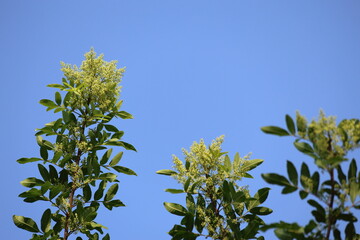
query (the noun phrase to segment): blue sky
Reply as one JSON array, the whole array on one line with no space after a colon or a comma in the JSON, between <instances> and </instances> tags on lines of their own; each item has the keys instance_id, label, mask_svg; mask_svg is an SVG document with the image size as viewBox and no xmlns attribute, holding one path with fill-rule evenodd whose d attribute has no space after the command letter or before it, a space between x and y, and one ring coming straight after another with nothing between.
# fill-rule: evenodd
<instances>
[{"instance_id":1,"label":"blue sky","mask_svg":"<svg viewBox=\"0 0 360 240\"><path fill-rule=\"evenodd\" d=\"M15 162L18 158L39 156L33 130L58 117L37 103L40 99L53 97L54 90L45 85L61 81L60 61L80 65L84 54L93 46L98 53L104 53L106 60L119 60L119 67L126 66L126 71L122 84L123 109L133 114L136 119L115 121L115 125L125 131L124 139L137 147L139 153L125 152L122 164L138 172L138 177L120 175L119 197L128 207L102 211L98 220L109 228L112 239L142 240L147 239L170 239L166 232L181 219L171 215L163 207L162 202L183 202L184 196L162 192L166 188L177 187L175 180L155 174L156 170L170 168L172 154L181 155L181 148L186 148L203 137L207 143L219 135L226 135L223 149L233 155L238 152L243 156L252 151L252 157L266 160L253 173L255 179L246 182L253 194L257 189L268 185L259 177L262 172L275 172L285 174L286 159L292 160L298 167L303 160L310 164L312 160L296 152L292 145L292 139L264 135L259 128L266 125L285 125L284 114L294 115L297 109L310 119L316 117L320 109L339 118L359 118L360 42L360 1L287 1L273 0L243 1L187 0L121 1L49 1L1 0L0 5L0 54L1 84L0 93L2 136L0 140L2 148L2 196L0 202L1 235L5 239L27 239L30 235L14 226L11 219L12 214L30 216L39 220L41 212L48 207L45 203L26 204L17 195L26 189L20 185L20 181L37 173L36 164L19 165ZM273 209L274 213L265 218L269 223L281 219L303 223L309 216L310 209L305 201L300 201L297 194L281 196L279 187L271 186L272 190L265 205ZM273 239L270 232L266 239Z\"/></svg>"}]
</instances>

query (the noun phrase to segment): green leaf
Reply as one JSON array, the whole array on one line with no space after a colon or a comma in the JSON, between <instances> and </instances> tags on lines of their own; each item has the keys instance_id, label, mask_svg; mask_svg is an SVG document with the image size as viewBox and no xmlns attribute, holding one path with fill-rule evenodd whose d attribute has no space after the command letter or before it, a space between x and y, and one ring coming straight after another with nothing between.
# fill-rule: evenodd
<instances>
[{"instance_id":1,"label":"green leaf","mask_svg":"<svg viewBox=\"0 0 360 240\"><path fill-rule=\"evenodd\" d=\"M357 168L356 162L355 159L352 159L352 160L349 167L348 172L348 181L350 182L351 179L355 179L356 178Z\"/></svg>"},{"instance_id":2,"label":"green leaf","mask_svg":"<svg viewBox=\"0 0 360 240\"><path fill-rule=\"evenodd\" d=\"M317 194L319 186L320 176L318 172L316 172L318 171L314 172L311 178L312 182L312 193Z\"/></svg>"},{"instance_id":3,"label":"green leaf","mask_svg":"<svg viewBox=\"0 0 360 240\"><path fill-rule=\"evenodd\" d=\"M204 226L203 224L205 220L204 217L204 215L199 213L199 211L197 210L195 220L195 226L196 230L200 233L202 233ZM200 194L198 194L196 206L196 209L200 209L199 208L203 210L201 211L205 211L205 201L202 195Z\"/></svg>"},{"instance_id":4,"label":"green leaf","mask_svg":"<svg viewBox=\"0 0 360 240\"><path fill-rule=\"evenodd\" d=\"M52 199L58 195L63 189L63 185L56 185L54 186L50 189L49 198Z\"/></svg>"},{"instance_id":5,"label":"green leaf","mask_svg":"<svg viewBox=\"0 0 360 240\"><path fill-rule=\"evenodd\" d=\"M130 113L123 111L121 111L117 113L117 116L123 119L133 119L133 117Z\"/></svg>"},{"instance_id":6,"label":"green leaf","mask_svg":"<svg viewBox=\"0 0 360 240\"><path fill-rule=\"evenodd\" d=\"M305 191L301 190L299 193L301 199L305 199L308 195L309 193Z\"/></svg>"},{"instance_id":7,"label":"green leaf","mask_svg":"<svg viewBox=\"0 0 360 240\"><path fill-rule=\"evenodd\" d=\"M240 171L245 172L249 171L255 168L263 162L263 160L261 159L251 159L253 160L248 160L244 162L240 169Z\"/></svg>"},{"instance_id":8,"label":"green leaf","mask_svg":"<svg viewBox=\"0 0 360 240\"><path fill-rule=\"evenodd\" d=\"M112 153L112 150L114 149L111 148L107 150L102 157L100 161L100 163L101 165L106 164L110 157Z\"/></svg>"},{"instance_id":9,"label":"green leaf","mask_svg":"<svg viewBox=\"0 0 360 240\"><path fill-rule=\"evenodd\" d=\"M119 131L115 126L108 124L104 124L104 126L107 131L114 132L119 132Z\"/></svg>"},{"instance_id":10,"label":"green leaf","mask_svg":"<svg viewBox=\"0 0 360 240\"><path fill-rule=\"evenodd\" d=\"M184 184L184 190L186 193L191 182L191 177L189 177Z\"/></svg>"},{"instance_id":11,"label":"green leaf","mask_svg":"<svg viewBox=\"0 0 360 240\"><path fill-rule=\"evenodd\" d=\"M194 199L192 195L188 193L186 197L186 206L189 212L191 213L193 219L193 215L195 214L195 203Z\"/></svg>"},{"instance_id":12,"label":"green leaf","mask_svg":"<svg viewBox=\"0 0 360 240\"><path fill-rule=\"evenodd\" d=\"M121 159L123 155L123 152L119 152L111 161L109 165L111 166L115 166Z\"/></svg>"},{"instance_id":13,"label":"green leaf","mask_svg":"<svg viewBox=\"0 0 360 240\"><path fill-rule=\"evenodd\" d=\"M355 233L355 228L353 223L351 222L349 223L348 223L345 229L345 240L353 240L356 232Z\"/></svg>"},{"instance_id":14,"label":"green leaf","mask_svg":"<svg viewBox=\"0 0 360 240\"><path fill-rule=\"evenodd\" d=\"M187 212L186 208L185 208L181 205L180 204L164 202L164 206L168 212L170 212L172 214L180 216L185 216Z\"/></svg>"},{"instance_id":15,"label":"green leaf","mask_svg":"<svg viewBox=\"0 0 360 240\"><path fill-rule=\"evenodd\" d=\"M314 200L311 199L307 201L309 204L317 209L317 213L318 211L323 217L325 220L325 216L326 214L325 209L320 205L322 204L320 204Z\"/></svg>"},{"instance_id":16,"label":"green leaf","mask_svg":"<svg viewBox=\"0 0 360 240\"><path fill-rule=\"evenodd\" d=\"M104 173L100 175L99 178L99 179L106 180L110 182L112 182L116 180L117 175L113 173Z\"/></svg>"},{"instance_id":17,"label":"green leaf","mask_svg":"<svg viewBox=\"0 0 360 240\"><path fill-rule=\"evenodd\" d=\"M339 182L340 184L344 184L345 183L346 185L346 177L342 170L341 166L339 165L337 166L338 176Z\"/></svg>"},{"instance_id":18,"label":"green leaf","mask_svg":"<svg viewBox=\"0 0 360 240\"><path fill-rule=\"evenodd\" d=\"M286 124L289 131L292 135L295 135L296 131L295 130L295 124L292 118L288 115L287 114L285 118L286 120Z\"/></svg>"},{"instance_id":19,"label":"green leaf","mask_svg":"<svg viewBox=\"0 0 360 240\"><path fill-rule=\"evenodd\" d=\"M291 161L287 161L287 172L290 180L296 187L298 184L298 174L296 169L294 165Z\"/></svg>"},{"instance_id":20,"label":"green leaf","mask_svg":"<svg viewBox=\"0 0 360 240\"><path fill-rule=\"evenodd\" d=\"M357 218L351 213L343 213L339 215L337 219L339 219L350 222L357 222Z\"/></svg>"},{"instance_id":21,"label":"green leaf","mask_svg":"<svg viewBox=\"0 0 360 240\"><path fill-rule=\"evenodd\" d=\"M334 229L333 232L334 240L341 240L341 234L339 230L338 229Z\"/></svg>"},{"instance_id":22,"label":"green leaf","mask_svg":"<svg viewBox=\"0 0 360 240\"><path fill-rule=\"evenodd\" d=\"M31 189L20 194L19 193L19 197L26 198L35 198L40 199L38 198L42 196L42 191L38 189L34 188Z\"/></svg>"},{"instance_id":23,"label":"green leaf","mask_svg":"<svg viewBox=\"0 0 360 240\"><path fill-rule=\"evenodd\" d=\"M38 165L38 169L41 175L44 180L44 181L48 181L50 178L49 172L47 170L43 165L39 164Z\"/></svg>"},{"instance_id":24,"label":"green leaf","mask_svg":"<svg viewBox=\"0 0 360 240\"><path fill-rule=\"evenodd\" d=\"M108 190L105 196L104 201L108 201L112 200L114 196L115 196L117 192L119 187L118 184L113 184Z\"/></svg>"},{"instance_id":25,"label":"green leaf","mask_svg":"<svg viewBox=\"0 0 360 240\"><path fill-rule=\"evenodd\" d=\"M102 240L110 240L110 235L108 234L106 234L103 238Z\"/></svg>"},{"instance_id":26,"label":"green leaf","mask_svg":"<svg viewBox=\"0 0 360 240\"><path fill-rule=\"evenodd\" d=\"M256 207L262 203L267 199L269 192L270 188L261 188L263 189L259 189L255 195L254 196L254 197L249 200L248 199L247 205L247 209L250 210L255 207Z\"/></svg>"},{"instance_id":27,"label":"green leaf","mask_svg":"<svg viewBox=\"0 0 360 240\"><path fill-rule=\"evenodd\" d=\"M47 87L58 88L62 90L66 88L62 85L60 84L48 84Z\"/></svg>"},{"instance_id":28,"label":"green leaf","mask_svg":"<svg viewBox=\"0 0 360 240\"><path fill-rule=\"evenodd\" d=\"M350 182L350 187L349 192L350 198L352 203L354 203L358 194L360 194L360 193L359 189L360 191L359 183L357 183L353 178Z\"/></svg>"},{"instance_id":29,"label":"green leaf","mask_svg":"<svg viewBox=\"0 0 360 240\"><path fill-rule=\"evenodd\" d=\"M61 104L61 100L62 100L61 96L59 92L56 92L55 95L55 100L56 104L60 106Z\"/></svg>"},{"instance_id":30,"label":"green leaf","mask_svg":"<svg viewBox=\"0 0 360 240\"><path fill-rule=\"evenodd\" d=\"M271 134L279 136L287 136L291 135L284 129L276 126L265 126L267 127L262 127L261 129L264 133Z\"/></svg>"},{"instance_id":31,"label":"green leaf","mask_svg":"<svg viewBox=\"0 0 360 240\"><path fill-rule=\"evenodd\" d=\"M31 162L34 162L44 160L40 158L21 158L17 160L18 163L23 164Z\"/></svg>"},{"instance_id":32,"label":"green leaf","mask_svg":"<svg viewBox=\"0 0 360 240\"><path fill-rule=\"evenodd\" d=\"M47 160L48 160L48 152L46 147L45 146L41 146L40 149L40 154L42 158L42 159Z\"/></svg>"},{"instance_id":33,"label":"green leaf","mask_svg":"<svg viewBox=\"0 0 360 240\"><path fill-rule=\"evenodd\" d=\"M271 209L264 207L255 207L251 209L250 212L254 214L261 215L268 215L272 213L273 211Z\"/></svg>"},{"instance_id":34,"label":"green leaf","mask_svg":"<svg viewBox=\"0 0 360 240\"><path fill-rule=\"evenodd\" d=\"M41 180L34 177L29 177L31 178L28 178L20 182L21 184L22 185L26 187L29 187L40 186L45 183Z\"/></svg>"},{"instance_id":35,"label":"green leaf","mask_svg":"<svg viewBox=\"0 0 360 240\"><path fill-rule=\"evenodd\" d=\"M285 187L284 187L281 193L284 194L288 194L294 192L298 189L297 187L287 186Z\"/></svg>"},{"instance_id":36,"label":"green leaf","mask_svg":"<svg viewBox=\"0 0 360 240\"><path fill-rule=\"evenodd\" d=\"M87 202L91 199L92 195L92 193L91 188L88 184L84 186L83 189L83 197L85 202Z\"/></svg>"},{"instance_id":37,"label":"green leaf","mask_svg":"<svg viewBox=\"0 0 360 240\"><path fill-rule=\"evenodd\" d=\"M111 235L107 234L101 239L104 240L110 240L110 236Z\"/></svg>"},{"instance_id":38,"label":"green leaf","mask_svg":"<svg viewBox=\"0 0 360 240\"><path fill-rule=\"evenodd\" d=\"M292 186L287 179L283 176L273 173L269 173L267 174L261 174L262 178L267 182L271 184L274 184L282 186Z\"/></svg>"},{"instance_id":39,"label":"green leaf","mask_svg":"<svg viewBox=\"0 0 360 240\"><path fill-rule=\"evenodd\" d=\"M255 221L250 221L252 222L249 222L247 226L241 231L242 235L245 239L250 239L254 238L258 231L260 223L259 225L259 223Z\"/></svg>"},{"instance_id":40,"label":"green leaf","mask_svg":"<svg viewBox=\"0 0 360 240\"><path fill-rule=\"evenodd\" d=\"M42 216L41 221L41 230L45 233L49 231L51 227L50 222L51 224L51 211L52 210L49 209L45 210Z\"/></svg>"},{"instance_id":41,"label":"green leaf","mask_svg":"<svg viewBox=\"0 0 360 240\"><path fill-rule=\"evenodd\" d=\"M27 231L36 233L40 231L37 225L31 218L27 218L27 217L13 215L13 221L16 226Z\"/></svg>"},{"instance_id":42,"label":"green leaf","mask_svg":"<svg viewBox=\"0 0 360 240\"><path fill-rule=\"evenodd\" d=\"M48 99L43 99L38 102L44 106L48 107L49 108L56 108L57 106L54 102Z\"/></svg>"},{"instance_id":43,"label":"green leaf","mask_svg":"<svg viewBox=\"0 0 360 240\"><path fill-rule=\"evenodd\" d=\"M314 152L313 148L308 144L309 143L296 141L295 140L294 145L297 149L299 151L310 156L314 156Z\"/></svg>"},{"instance_id":44,"label":"green leaf","mask_svg":"<svg viewBox=\"0 0 360 240\"><path fill-rule=\"evenodd\" d=\"M186 214L183 219L182 218L181 224L186 226L186 230L190 232L193 230L194 224L194 218L192 214Z\"/></svg>"},{"instance_id":45,"label":"green leaf","mask_svg":"<svg viewBox=\"0 0 360 240\"><path fill-rule=\"evenodd\" d=\"M184 190L180 189L166 189L163 191L168 192L173 194L184 193Z\"/></svg>"},{"instance_id":46,"label":"green leaf","mask_svg":"<svg viewBox=\"0 0 360 240\"><path fill-rule=\"evenodd\" d=\"M103 181L100 182L98 189L95 193L94 196L94 200L96 201L102 198L105 187L106 189L107 182L103 180Z\"/></svg>"},{"instance_id":47,"label":"green leaf","mask_svg":"<svg viewBox=\"0 0 360 240\"><path fill-rule=\"evenodd\" d=\"M226 155L224 161L224 168L227 173L230 173L232 169L232 166L231 161L228 155Z\"/></svg>"},{"instance_id":48,"label":"green leaf","mask_svg":"<svg viewBox=\"0 0 360 240\"><path fill-rule=\"evenodd\" d=\"M121 173L129 175L133 175L137 176L136 172L135 172L132 170L128 168L121 166L113 166L115 167L111 167L115 170L120 173Z\"/></svg>"},{"instance_id":49,"label":"green leaf","mask_svg":"<svg viewBox=\"0 0 360 240\"><path fill-rule=\"evenodd\" d=\"M311 181L309 168L306 163L303 162L301 166L301 174L300 181L302 185L306 190L309 186L309 183L307 182Z\"/></svg>"},{"instance_id":50,"label":"green leaf","mask_svg":"<svg viewBox=\"0 0 360 240\"><path fill-rule=\"evenodd\" d=\"M123 144L124 148L127 150L132 150L136 152L137 152L136 148L132 145L126 142L120 141L119 142Z\"/></svg>"},{"instance_id":51,"label":"green leaf","mask_svg":"<svg viewBox=\"0 0 360 240\"><path fill-rule=\"evenodd\" d=\"M172 170L165 169L163 170L158 170L156 173L158 174L170 176L172 175L176 175L178 173Z\"/></svg>"},{"instance_id":52,"label":"green leaf","mask_svg":"<svg viewBox=\"0 0 360 240\"><path fill-rule=\"evenodd\" d=\"M51 165L49 167L49 172L51 180L52 181L54 182L55 181L58 179L58 173L56 169L56 168Z\"/></svg>"},{"instance_id":53,"label":"green leaf","mask_svg":"<svg viewBox=\"0 0 360 240\"><path fill-rule=\"evenodd\" d=\"M103 203L105 207L109 209L110 210L112 210L113 207L122 207L126 205L118 199L114 200L112 200L108 202L105 202Z\"/></svg>"},{"instance_id":54,"label":"green leaf","mask_svg":"<svg viewBox=\"0 0 360 240\"><path fill-rule=\"evenodd\" d=\"M231 203L232 201L230 189L228 181L224 180L222 188L223 198L224 202L227 203Z\"/></svg>"}]
</instances>

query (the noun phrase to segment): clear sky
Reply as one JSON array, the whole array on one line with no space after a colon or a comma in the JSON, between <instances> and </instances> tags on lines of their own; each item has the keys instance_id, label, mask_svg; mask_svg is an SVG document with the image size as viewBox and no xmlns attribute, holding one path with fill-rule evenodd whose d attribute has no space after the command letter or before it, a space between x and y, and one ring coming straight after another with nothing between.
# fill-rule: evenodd
<instances>
[{"instance_id":1,"label":"clear sky","mask_svg":"<svg viewBox=\"0 0 360 240\"><path fill-rule=\"evenodd\" d=\"M138 149L138 153L125 152L122 163L136 171L138 176L120 175L119 197L128 207L101 211L97 220L108 227L112 239L137 240L155 240L170 239L166 232L182 218L169 214L162 206L163 201L183 203L184 196L162 192L166 188L177 188L176 182L168 177L154 174L157 170L171 168L171 154L181 155L181 148L186 148L203 137L207 143L219 135L225 134L224 150L233 156L237 151L243 156L252 151L253 157L266 160L253 173L255 179L244 181L253 193L259 188L268 186L260 177L260 173L274 172L286 174L285 166L287 158L299 166L303 160L312 165L312 160L296 151L290 138L281 138L263 134L259 128L266 125L285 125L284 114L294 115L297 109L310 119L316 117L321 108L329 115L337 115L338 119L359 118L360 44L360 1L342 1L228 0L151 0L127 1L119 0L97 1L1 0L0 5L0 58L1 80L0 95L2 136L0 140L2 151L0 214L1 239L17 240L30 238L30 234L16 227L11 220L12 214L28 216L38 220L48 205L40 202L32 204L24 203L17 195L27 189L18 184L21 180L37 174L36 164L19 165L15 162L18 158L40 156L34 136L34 129L58 118L52 112L48 112L37 102L43 98L53 98L54 90L45 85L61 81L60 61L80 65L84 53L94 46L96 52L105 54L105 60L119 60L119 67L126 66L121 97L124 101L123 109L135 115L135 120L117 120L113 123L125 132L124 141L130 142ZM264 219L268 222L283 220L303 223L309 217L310 207L295 194L280 195L281 187L271 186L272 190L265 206L272 208L275 212ZM273 239L272 234L267 234L267 239Z\"/></svg>"}]
</instances>

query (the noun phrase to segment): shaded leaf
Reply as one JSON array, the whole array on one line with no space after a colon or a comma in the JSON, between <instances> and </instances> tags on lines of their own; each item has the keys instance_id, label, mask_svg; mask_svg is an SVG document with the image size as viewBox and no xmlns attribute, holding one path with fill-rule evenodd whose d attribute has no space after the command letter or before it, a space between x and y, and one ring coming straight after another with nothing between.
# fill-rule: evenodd
<instances>
[{"instance_id":1,"label":"shaded leaf","mask_svg":"<svg viewBox=\"0 0 360 240\"><path fill-rule=\"evenodd\" d=\"M286 124L289 131L292 135L295 135L296 131L295 130L295 124L292 118L288 115L287 114L285 118L286 120Z\"/></svg>"},{"instance_id":2,"label":"shaded leaf","mask_svg":"<svg viewBox=\"0 0 360 240\"><path fill-rule=\"evenodd\" d=\"M38 169L41 175L44 180L44 181L48 181L50 179L50 175L46 168L42 165L40 164L38 164Z\"/></svg>"},{"instance_id":3,"label":"shaded leaf","mask_svg":"<svg viewBox=\"0 0 360 240\"><path fill-rule=\"evenodd\" d=\"M287 161L287 172L290 180L296 187L298 184L298 174L296 169L294 165L291 161Z\"/></svg>"},{"instance_id":4,"label":"shaded leaf","mask_svg":"<svg viewBox=\"0 0 360 240\"><path fill-rule=\"evenodd\" d=\"M82 190L83 192L83 197L85 202L87 202L91 199L92 195L92 194L91 188L88 184L84 186Z\"/></svg>"},{"instance_id":5,"label":"shaded leaf","mask_svg":"<svg viewBox=\"0 0 360 240\"><path fill-rule=\"evenodd\" d=\"M52 210L49 209L45 210L42 216L41 221L41 230L45 233L49 231L51 226L50 224L51 222L51 211Z\"/></svg>"},{"instance_id":6,"label":"shaded leaf","mask_svg":"<svg viewBox=\"0 0 360 240\"><path fill-rule=\"evenodd\" d=\"M62 101L61 94L58 92L56 92L55 95L55 100L56 104L60 106L61 104L61 99Z\"/></svg>"},{"instance_id":7,"label":"shaded leaf","mask_svg":"<svg viewBox=\"0 0 360 240\"><path fill-rule=\"evenodd\" d=\"M250 212L254 214L261 215L268 215L272 213L273 212L270 208L264 207L255 207L251 209Z\"/></svg>"},{"instance_id":8,"label":"shaded leaf","mask_svg":"<svg viewBox=\"0 0 360 240\"><path fill-rule=\"evenodd\" d=\"M106 189L107 182L103 180L103 181L100 182L98 189L95 193L94 196L94 200L96 200L96 201L102 198L105 187Z\"/></svg>"},{"instance_id":9,"label":"shaded leaf","mask_svg":"<svg viewBox=\"0 0 360 240\"><path fill-rule=\"evenodd\" d=\"M114 132L119 132L119 131L115 126L108 124L104 124L104 126L107 131Z\"/></svg>"},{"instance_id":10,"label":"shaded leaf","mask_svg":"<svg viewBox=\"0 0 360 240\"><path fill-rule=\"evenodd\" d=\"M278 174L273 173L269 173L267 174L263 174L261 175L263 179L267 182L271 184L274 184L282 186L291 186L291 185L287 179L285 177Z\"/></svg>"}]
</instances>

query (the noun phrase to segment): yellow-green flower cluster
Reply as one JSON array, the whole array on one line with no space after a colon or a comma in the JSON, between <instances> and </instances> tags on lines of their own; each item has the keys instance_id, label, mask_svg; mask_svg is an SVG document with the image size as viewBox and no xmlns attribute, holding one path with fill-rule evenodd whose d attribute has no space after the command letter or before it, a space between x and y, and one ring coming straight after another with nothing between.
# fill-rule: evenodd
<instances>
[{"instance_id":1,"label":"yellow-green flower cluster","mask_svg":"<svg viewBox=\"0 0 360 240\"><path fill-rule=\"evenodd\" d=\"M332 116L328 116L326 117L323 111L321 111L317 120L312 120L308 125L305 118L298 113L296 117L297 121L298 129L298 135L303 139L311 141L316 152L322 160L328 161L335 158L339 157L341 158L345 156L349 150L353 150L355 148L359 146L360 136L360 124L358 120L354 119L347 120L343 120L338 126L336 123L336 117Z\"/></svg>"},{"instance_id":2,"label":"yellow-green flower cluster","mask_svg":"<svg viewBox=\"0 0 360 240\"><path fill-rule=\"evenodd\" d=\"M355 148L359 147L360 137L360 123L358 119L347 119L342 121L339 125L339 127L342 131L342 135L341 137L343 141L344 148L347 150L351 150Z\"/></svg>"},{"instance_id":3,"label":"yellow-green flower cluster","mask_svg":"<svg viewBox=\"0 0 360 240\"><path fill-rule=\"evenodd\" d=\"M303 116L298 112L296 112L296 119L298 131L298 135L301 137L306 139L307 137L307 121L305 117Z\"/></svg>"},{"instance_id":4,"label":"yellow-green flower cluster","mask_svg":"<svg viewBox=\"0 0 360 240\"><path fill-rule=\"evenodd\" d=\"M106 112L112 110L119 96L120 88L118 85L121 81L121 79L125 70L124 68L117 69L116 61L107 62L103 60L103 56L102 54L97 57L93 49L91 51L85 54L85 59L79 67L61 62L62 68L61 68L67 81L72 85L71 89L74 93L70 99L69 104L74 108L80 109L92 105L99 108L102 112Z\"/></svg>"},{"instance_id":5,"label":"yellow-green flower cluster","mask_svg":"<svg viewBox=\"0 0 360 240\"><path fill-rule=\"evenodd\" d=\"M199 143L195 142L193 144L190 148L190 151L183 149L183 153L185 157L185 162L188 162L189 166L187 170L182 161L177 157L173 156L174 169L179 173L175 177L180 183L185 183L188 178L191 178L193 182L201 181L207 184L216 185L213 181L219 182L222 179L215 179L217 178L221 178L223 174L221 169L219 166L223 164L224 158L221 154L221 145L224 139L224 136L220 136L214 140L209 147L206 146L202 138Z\"/></svg>"}]
</instances>

